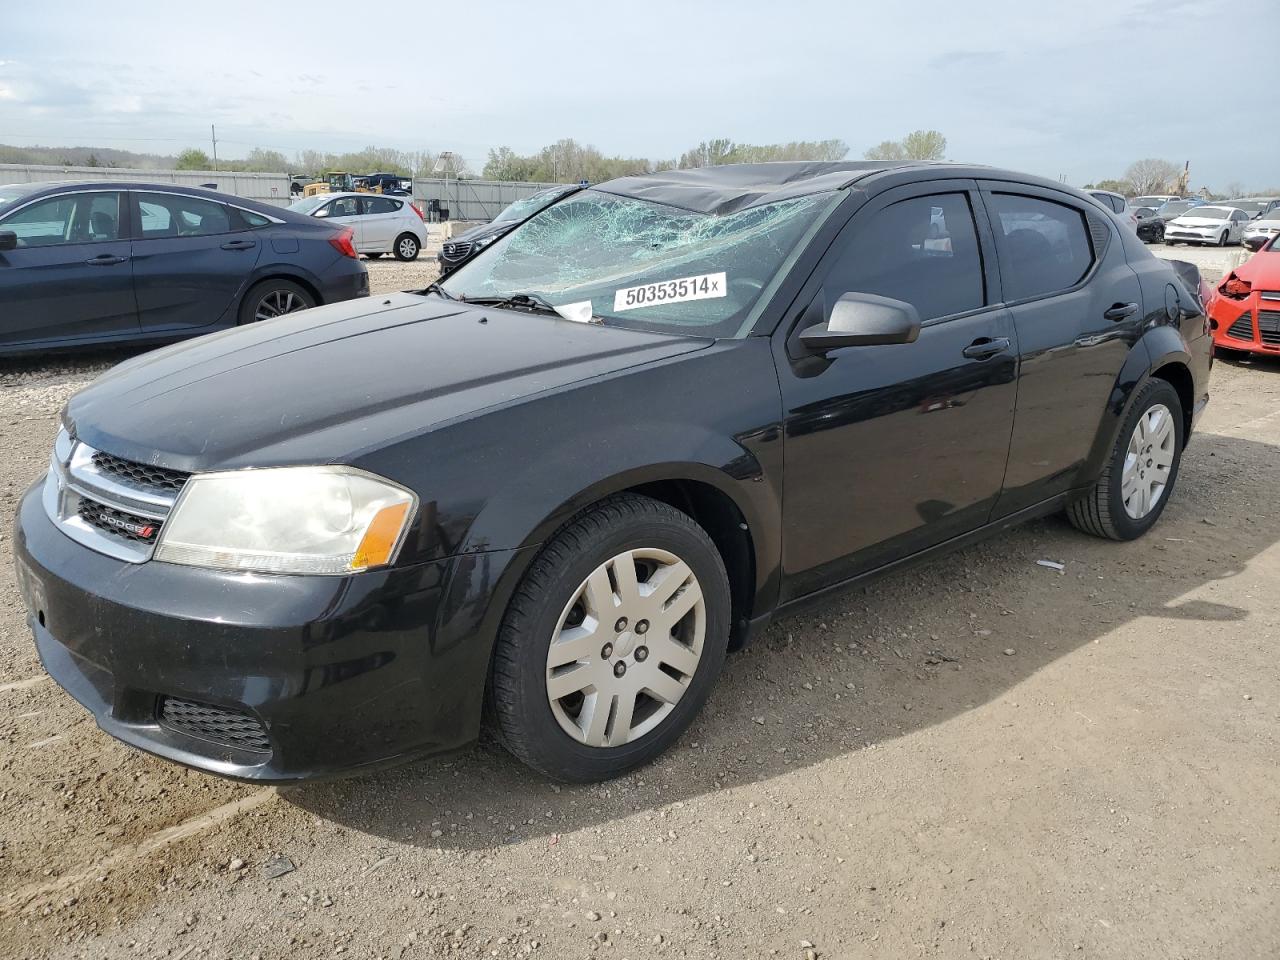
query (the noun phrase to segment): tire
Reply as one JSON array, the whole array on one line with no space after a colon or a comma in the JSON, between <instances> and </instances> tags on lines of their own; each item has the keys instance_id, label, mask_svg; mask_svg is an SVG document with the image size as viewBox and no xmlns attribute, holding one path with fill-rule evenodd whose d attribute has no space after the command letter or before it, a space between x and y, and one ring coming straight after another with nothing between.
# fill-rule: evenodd
<instances>
[{"instance_id":1,"label":"tire","mask_svg":"<svg viewBox=\"0 0 1280 960\"><path fill-rule=\"evenodd\" d=\"M1223 231L1219 237L1216 245L1220 247L1224 247L1227 245L1228 235L1228 231Z\"/></svg>"},{"instance_id":2,"label":"tire","mask_svg":"<svg viewBox=\"0 0 1280 960\"><path fill-rule=\"evenodd\" d=\"M396 238L393 249L396 259L406 262L416 260L420 252L420 243L414 235L406 232Z\"/></svg>"},{"instance_id":3,"label":"tire","mask_svg":"<svg viewBox=\"0 0 1280 960\"><path fill-rule=\"evenodd\" d=\"M1175 246L1180 242L1175 240L1165 240L1164 241L1162 237L1162 242L1171 247Z\"/></svg>"},{"instance_id":4,"label":"tire","mask_svg":"<svg viewBox=\"0 0 1280 960\"><path fill-rule=\"evenodd\" d=\"M1155 238L1154 242L1163 244L1165 241L1164 233L1165 233L1163 226L1160 226L1155 232Z\"/></svg>"},{"instance_id":5,"label":"tire","mask_svg":"<svg viewBox=\"0 0 1280 960\"><path fill-rule=\"evenodd\" d=\"M498 632L487 693L489 718L502 745L518 759L548 777L569 782L593 782L619 776L656 758L676 741L704 705L724 663L731 617L730 589L723 561L707 533L687 515L662 502L629 493L605 500L574 517L539 552L517 588ZM650 634L644 619L609 621L620 612L652 616L655 608L628 604L627 596L642 596L617 578L625 562L643 584L681 583L672 595L683 611L662 637L661 624ZM582 657L564 660L580 650L553 655L552 640L559 647L581 646ZM643 692L648 682L667 699ZM631 721L618 726L629 704ZM557 689L568 691L553 701Z\"/></svg>"},{"instance_id":6,"label":"tire","mask_svg":"<svg viewBox=\"0 0 1280 960\"><path fill-rule=\"evenodd\" d=\"M1067 508L1067 517L1077 529L1096 536L1116 540L1134 540L1148 531L1159 519L1175 488L1185 436L1182 404L1175 389L1165 380L1153 379L1140 389L1118 432L1116 442L1101 476L1089 492ZM1160 444L1156 434L1162 423L1148 433L1147 442L1156 448L1148 452L1145 465L1139 457L1134 468L1141 474L1135 478L1136 489L1151 491L1160 477L1164 484L1144 514L1139 503L1138 516L1125 504L1126 464L1132 451L1131 442L1138 439L1136 432L1140 422L1146 420L1146 428L1156 426L1151 418L1160 418L1159 407L1169 418L1169 439L1172 445L1166 467L1161 470ZM1137 450L1146 450L1139 442Z\"/></svg>"},{"instance_id":7,"label":"tire","mask_svg":"<svg viewBox=\"0 0 1280 960\"><path fill-rule=\"evenodd\" d=\"M238 325L244 325L269 319L316 306L316 298L299 284L283 279L270 279L259 283L250 288L242 300L238 313Z\"/></svg>"},{"instance_id":8,"label":"tire","mask_svg":"<svg viewBox=\"0 0 1280 960\"><path fill-rule=\"evenodd\" d=\"M368 252L363 255L367 258L371 260L379 259L383 255L382 252Z\"/></svg>"}]
</instances>

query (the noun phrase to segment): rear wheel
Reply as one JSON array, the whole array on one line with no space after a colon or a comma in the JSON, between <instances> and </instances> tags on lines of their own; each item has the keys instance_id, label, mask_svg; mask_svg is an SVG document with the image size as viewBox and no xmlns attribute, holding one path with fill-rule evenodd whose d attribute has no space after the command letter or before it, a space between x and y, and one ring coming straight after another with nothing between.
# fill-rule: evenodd
<instances>
[{"instance_id":1,"label":"rear wheel","mask_svg":"<svg viewBox=\"0 0 1280 960\"><path fill-rule=\"evenodd\" d=\"M1087 533L1115 540L1132 540L1144 534L1158 520L1175 486L1184 441L1182 405L1175 389L1165 380L1152 380L1141 389L1121 427L1109 460L1101 476L1090 491L1068 508L1067 515L1074 526Z\"/></svg>"},{"instance_id":2,"label":"rear wheel","mask_svg":"<svg viewBox=\"0 0 1280 960\"><path fill-rule=\"evenodd\" d=\"M420 246L418 239L412 234L404 233L396 239L394 247L394 254L399 261L413 261L419 256Z\"/></svg>"},{"instance_id":3,"label":"rear wheel","mask_svg":"<svg viewBox=\"0 0 1280 960\"><path fill-rule=\"evenodd\" d=\"M368 259L379 259L383 255L382 252L369 252L364 254Z\"/></svg>"},{"instance_id":4,"label":"rear wheel","mask_svg":"<svg viewBox=\"0 0 1280 960\"><path fill-rule=\"evenodd\" d=\"M273 279L259 283L250 289L242 300L237 319L240 325L274 319L280 316L315 306L317 301L309 292L296 283L282 279Z\"/></svg>"},{"instance_id":5,"label":"rear wheel","mask_svg":"<svg viewBox=\"0 0 1280 960\"><path fill-rule=\"evenodd\" d=\"M501 741L517 758L546 775L566 781L587 782L618 776L657 757L680 736L704 704L725 660L730 619L730 591L722 559L706 532L685 514L668 505L642 496L624 495L599 503L570 522L538 554L514 595L498 634L489 686L491 713Z\"/></svg>"}]
</instances>

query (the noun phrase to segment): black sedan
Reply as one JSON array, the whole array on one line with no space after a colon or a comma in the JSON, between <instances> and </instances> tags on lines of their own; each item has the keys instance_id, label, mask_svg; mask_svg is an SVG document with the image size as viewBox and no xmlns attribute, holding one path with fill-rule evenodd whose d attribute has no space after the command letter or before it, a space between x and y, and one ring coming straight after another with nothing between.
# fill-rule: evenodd
<instances>
[{"instance_id":1,"label":"black sedan","mask_svg":"<svg viewBox=\"0 0 1280 960\"><path fill-rule=\"evenodd\" d=\"M68 403L47 474L21 499L14 546L21 590L43 665L113 736L167 758L232 778L291 782L458 748L476 738L485 711L510 752L546 775L581 782L619 775L670 748L703 706L727 656L801 602L1059 510L1087 534L1130 541L1151 530L1173 495L1183 447L1206 402L1211 342L1192 267L1159 260L1093 198L1053 181L981 167L904 162L732 165L620 179L580 192L546 209L430 289L330 307L128 360Z\"/></svg>"},{"instance_id":2,"label":"black sedan","mask_svg":"<svg viewBox=\"0 0 1280 960\"><path fill-rule=\"evenodd\" d=\"M204 189L161 184L96 182L0 185L0 355L70 347L175 340L368 294L368 274L356 255L351 228L336 227L281 208Z\"/></svg>"},{"instance_id":3,"label":"black sedan","mask_svg":"<svg viewBox=\"0 0 1280 960\"><path fill-rule=\"evenodd\" d=\"M453 270L523 222L557 201L581 188L576 185L562 185L543 190L510 204L491 221L472 228L445 242L436 257L443 273Z\"/></svg>"},{"instance_id":4,"label":"black sedan","mask_svg":"<svg viewBox=\"0 0 1280 960\"><path fill-rule=\"evenodd\" d=\"M1140 207L1133 210L1136 219L1135 230L1138 237L1145 242L1152 243L1162 243L1164 239L1164 232L1165 222L1158 214L1157 210L1149 207Z\"/></svg>"}]
</instances>

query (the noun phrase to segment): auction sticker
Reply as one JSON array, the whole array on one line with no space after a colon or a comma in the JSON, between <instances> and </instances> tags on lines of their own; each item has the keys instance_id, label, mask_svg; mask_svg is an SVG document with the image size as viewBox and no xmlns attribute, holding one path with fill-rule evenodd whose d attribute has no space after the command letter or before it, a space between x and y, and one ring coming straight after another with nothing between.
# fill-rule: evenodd
<instances>
[{"instance_id":1,"label":"auction sticker","mask_svg":"<svg viewBox=\"0 0 1280 960\"><path fill-rule=\"evenodd\" d=\"M614 311L617 312L662 304L719 298L727 296L725 271L620 289L615 292Z\"/></svg>"}]
</instances>

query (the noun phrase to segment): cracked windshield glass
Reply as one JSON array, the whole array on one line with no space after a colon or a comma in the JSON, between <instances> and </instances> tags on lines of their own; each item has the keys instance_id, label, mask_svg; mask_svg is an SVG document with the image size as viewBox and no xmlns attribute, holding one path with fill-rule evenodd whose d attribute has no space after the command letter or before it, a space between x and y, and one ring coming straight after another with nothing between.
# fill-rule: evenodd
<instances>
[{"instance_id":1,"label":"cracked windshield glass","mask_svg":"<svg viewBox=\"0 0 1280 960\"><path fill-rule=\"evenodd\" d=\"M744 336L770 288L838 197L827 192L715 215L588 189L548 208L448 277L441 285L447 295L462 300L493 302L516 298L517 305L553 307L566 318L599 321L657 331L709 337Z\"/></svg>"}]
</instances>

